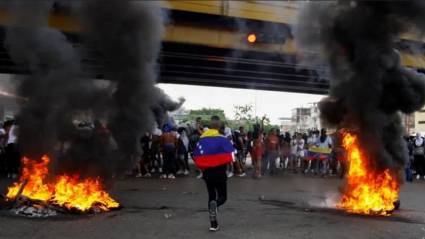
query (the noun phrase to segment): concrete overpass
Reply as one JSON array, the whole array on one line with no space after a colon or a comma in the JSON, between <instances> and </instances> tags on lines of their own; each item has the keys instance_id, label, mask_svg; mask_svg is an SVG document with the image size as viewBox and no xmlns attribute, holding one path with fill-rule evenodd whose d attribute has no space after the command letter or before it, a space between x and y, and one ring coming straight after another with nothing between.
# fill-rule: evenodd
<instances>
[{"instance_id":1,"label":"concrete overpass","mask_svg":"<svg viewBox=\"0 0 425 239\"><path fill-rule=\"evenodd\" d=\"M298 63L299 56L293 42L292 28L298 12L298 1L230 1L226 0L204 1L180 1L161 1L163 8L169 12L171 21L167 24L166 31L163 41L163 46L159 60L160 72L159 82L168 83L247 88L321 94L327 93L328 85L322 74L324 70L318 67L301 67ZM102 66L95 52L90 49L86 49L80 42L79 33L84 30L75 18L69 15L67 7L58 6L52 10L49 20L50 26L63 31L74 44L88 53L83 62L85 72L92 77L102 77ZM409 46L423 46L423 39L417 39L408 33L400 38L399 46L404 64L420 70L425 69L425 56L421 53L414 53L409 50ZM25 73L27 69L20 69L10 59L2 44L4 37L4 28L8 13L4 9L0 13L0 22L3 26L0 30L0 73ZM255 33L258 42L252 44L246 41L248 33Z\"/></svg>"}]
</instances>

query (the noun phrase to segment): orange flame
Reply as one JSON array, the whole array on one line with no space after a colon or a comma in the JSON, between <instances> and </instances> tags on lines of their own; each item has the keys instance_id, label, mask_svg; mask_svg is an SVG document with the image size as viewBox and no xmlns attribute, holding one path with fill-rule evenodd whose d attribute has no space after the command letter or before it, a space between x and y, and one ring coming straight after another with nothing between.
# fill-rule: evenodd
<instances>
[{"instance_id":1,"label":"orange flame","mask_svg":"<svg viewBox=\"0 0 425 239\"><path fill-rule=\"evenodd\" d=\"M344 133L343 142L343 146L347 152L348 167L347 184L338 206L352 213L365 214L381 215L388 216L395 208L394 202L398 201L399 184L394 175L388 168L382 172L378 172L368 167L366 157L359 147L358 140L355 135L348 133Z\"/></svg>"},{"instance_id":2,"label":"orange flame","mask_svg":"<svg viewBox=\"0 0 425 239\"><path fill-rule=\"evenodd\" d=\"M83 212L89 211L91 209L95 206L103 211L108 211L110 209L119 207L119 203L112 199L108 193L104 191L101 183L99 179L94 179L90 178L84 179L80 179L79 175L70 176L68 175L61 175L57 177L52 182L47 182L48 166L50 160L48 156L43 156L40 162L36 162L23 157L22 161L23 165L22 173L19 182L13 184L8 190L6 197L9 199L15 199L22 186L24 186L21 195L33 200L37 200L42 201L70 209L76 209Z\"/></svg>"}]
</instances>

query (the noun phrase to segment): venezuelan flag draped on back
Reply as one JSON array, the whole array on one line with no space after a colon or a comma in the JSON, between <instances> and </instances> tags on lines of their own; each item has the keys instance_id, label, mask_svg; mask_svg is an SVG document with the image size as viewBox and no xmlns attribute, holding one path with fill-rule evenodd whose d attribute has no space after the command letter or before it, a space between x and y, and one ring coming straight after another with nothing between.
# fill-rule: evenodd
<instances>
[{"instance_id":1,"label":"venezuelan flag draped on back","mask_svg":"<svg viewBox=\"0 0 425 239\"><path fill-rule=\"evenodd\" d=\"M201 169L205 169L227 164L232 162L233 158L232 154L234 150L232 143L226 138L219 133L218 130L210 129L203 133L194 151L194 161L197 167Z\"/></svg>"}]
</instances>

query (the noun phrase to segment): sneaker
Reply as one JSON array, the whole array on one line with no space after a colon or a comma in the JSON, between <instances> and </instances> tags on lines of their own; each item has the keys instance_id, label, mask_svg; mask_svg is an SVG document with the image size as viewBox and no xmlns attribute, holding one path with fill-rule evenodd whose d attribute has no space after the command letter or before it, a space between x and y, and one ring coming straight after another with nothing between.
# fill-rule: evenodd
<instances>
[{"instance_id":1,"label":"sneaker","mask_svg":"<svg viewBox=\"0 0 425 239\"><path fill-rule=\"evenodd\" d=\"M241 173L243 174L236 175L239 177L246 177L246 173Z\"/></svg>"},{"instance_id":2,"label":"sneaker","mask_svg":"<svg viewBox=\"0 0 425 239\"><path fill-rule=\"evenodd\" d=\"M202 179L203 175L202 171L196 178L198 179Z\"/></svg>"},{"instance_id":3,"label":"sneaker","mask_svg":"<svg viewBox=\"0 0 425 239\"><path fill-rule=\"evenodd\" d=\"M423 178L425 181L425 174Z\"/></svg>"},{"instance_id":4,"label":"sneaker","mask_svg":"<svg viewBox=\"0 0 425 239\"><path fill-rule=\"evenodd\" d=\"M228 178L230 178L234 176L235 175L231 172L230 171L227 175Z\"/></svg>"},{"instance_id":5,"label":"sneaker","mask_svg":"<svg viewBox=\"0 0 425 239\"><path fill-rule=\"evenodd\" d=\"M159 168L159 173L162 173L163 172L162 168Z\"/></svg>"},{"instance_id":6,"label":"sneaker","mask_svg":"<svg viewBox=\"0 0 425 239\"><path fill-rule=\"evenodd\" d=\"M142 177L149 178L153 176L149 173L147 173Z\"/></svg>"},{"instance_id":7,"label":"sneaker","mask_svg":"<svg viewBox=\"0 0 425 239\"><path fill-rule=\"evenodd\" d=\"M175 179L176 178L173 174L169 174L168 177L168 179Z\"/></svg>"},{"instance_id":8,"label":"sneaker","mask_svg":"<svg viewBox=\"0 0 425 239\"><path fill-rule=\"evenodd\" d=\"M176 174L177 175L183 175L184 173L184 171L182 170L178 170Z\"/></svg>"},{"instance_id":9,"label":"sneaker","mask_svg":"<svg viewBox=\"0 0 425 239\"><path fill-rule=\"evenodd\" d=\"M417 181L418 180L420 179L420 175L418 174L416 177Z\"/></svg>"},{"instance_id":10,"label":"sneaker","mask_svg":"<svg viewBox=\"0 0 425 239\"><path fill-rule=\"evenodd\" d=\"M167 175L166 174L162 174L160 177L160 179L167 179Z\"/></svg>"},{"instance_id":11,"label":"sneaker","mask_svg":"<svg viewBox=\"0 0 425 239\"><path fill-rule=\"evenodd\" d=\"M142 176L142 175L143 174L139 173L134 177L139 178L143 177Z\"/></svg>"},{"instance_id":12,"label":"sneaker","mask_svg":"<svg viewBox=\"0 0 425 239\"><path fill-rule=\"evenodd\" d=\"M209 231L214 232L218 231L219 230L219 226L217 221L211 221L211 225L209 229Z\"/></svg>"},{"instance_id":13,"label":"sneaker","mask_svg":"<svg viewBox=\"0 0 425 239\"><path fill-rule=\"evenodd\" d=\"M183 174L186 176L187 176L191 173L187 170L185 170Z\"/></svg>"},{"instance_id":14,"label":"sneaker","mask_svg":"<svg viewBox=\"0 0 425 239\"><path fill-rule=\"evenodd\" d=\"M154 168L150 171L151 174L152 172L152 174L156 172Z\"/></svg>"}]
</instances>

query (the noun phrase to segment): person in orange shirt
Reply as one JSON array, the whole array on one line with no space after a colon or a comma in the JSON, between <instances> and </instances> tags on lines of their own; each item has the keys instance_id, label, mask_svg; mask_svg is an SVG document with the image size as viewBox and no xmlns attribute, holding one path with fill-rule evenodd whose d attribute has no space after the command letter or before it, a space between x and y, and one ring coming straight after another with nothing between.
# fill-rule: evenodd
<instances>
[{"instance_id":1,"label":"person in orange shirt","mask_svg":"<svg viewBox=\"0 0 425 239\"><path fill-rule=\"evenodd\" d=\"M280 147L279 144L279 139L277 135L276 136L276 131L275 129L271 129L266 139L265 146L266 151L266 155L263 160L263 166L262 170L264 175L267 169L268 164L269 166L270 174L275 174L276 172L276 159L278 158L279 154Z\"/></svg>"}]
</instances>

